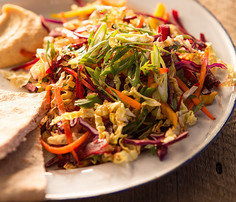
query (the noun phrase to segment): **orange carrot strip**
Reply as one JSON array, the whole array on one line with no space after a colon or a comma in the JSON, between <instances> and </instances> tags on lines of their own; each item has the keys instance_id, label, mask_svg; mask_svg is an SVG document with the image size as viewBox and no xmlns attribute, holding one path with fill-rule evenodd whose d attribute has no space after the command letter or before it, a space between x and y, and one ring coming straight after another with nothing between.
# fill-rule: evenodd
<instances>
[{"instance_id":1,"label":"orange carrot strip","mask_svg":"<svg viewBox=\"0 0 236 202\"><path fill-rule=\"evenodd\" d=\"M198 98L200 94L204 84L206 74L206 70L208 63L209 51L206 47L204 56L203 61L201 67L199 82L199 84L198 88L195 93L195 94Z\"/></svg>"},{"instance_id":2,"label":"orange carrot strip","mask_svg":"<svg viewBox=\"0 0 236 202\"><path fill-rule=\"evenodd\" d=\"M61 91L59 87L57 86L55 86L54 92L56 101L58 106L59 113L60 115L66 112L66 111L61 95ZM64 119L63 124L64 129L68 144L70 144L74 141L73 140L70 128L69 121ZM78 163L79 163L78 155L77 155L75 151L71 151L72 153L72 154Z\"/></svg>"},{"instance_id":3,"label":"orange carrot strip","mask_svg":"<svg viewBox=\"0 0 236 202\"><path fill-rule=\"evenodd\" d=\"M160 68L160 74L168 73L169 71L169 69L167 68Z\"/></svg>"},{"instance_id":4,"label":"orange carrot strip","mask_svg":"<svg viewBox=\"0 0 236 202\"><path fill-rule=\"evenodd\" d=\"M185 92L190 89L184 84L184 82L176 76L175 75L175 79L176 79L178 83L180 88ZM204 105L201 109L201 111L205 113L210 119L215 120L215 116L214 118L205 106ZM198 105L201 101L200 102L199 98L195 97L197 98L192 98L193 103L196 105Z\"/></svg>"},{"instance_id":5,"label":"orange carrot strip","mask_svg":"<svg viewBox=\"0 0 236 202\"><path fill-rule=\"evenodd\" d=\"M134 108L139 110L141 108L141 104L135 100L129 97L117 90L111 87L108 88L107 86L106 91L112 95L113 95L115 94L111 91L113 90L122 101L127 104Z\"/></svg>"},{"instance_id":6,"label":"orange carrot strip","mask_svg":"<svg viewBox=\"0 0 236 202\"><path fill-rule=\"evenodd\" d=\"M54 93L56 101L58 106L59 114L60 115L66 112L66 111L61 95L61 91L59 87L57 86L55 86Z\"/></svg>"},{"instance_id":7,"label":"orange carrot strip","mask_svg":"<svg viewBox=\"0 0 236 202\"><path fill-rule=\"evenodd\" d=\"M52 85L51 87L50 85L46 87L46 92L47 90L46 95L46 104L49 105L50 105L51 101L50 103L51 99L51 95L50 97L51 91Z\"/></svg>"},{"instance_id":8,"label":"orange carrot strip","mask_svg":"<svg viewBox=\"0 0 236 202\"><path fill-rule=\"evenodd\" d=\"M199 97L200 94L204 85L205 78L206 74L206 70L208 63L209 51L206 47L204 57L202 62L200 74L199 81L198 89L195 91L194 95L198 97ZM189 109L192 109L194 104L192 103L189 104Z\"/></svg>"},{"instance_id":9,"label":"orange carrot strip","mask_svg":"<svg viewBox=\"0 0 236 202\"><path fill-rule=\"evenodd\" d=\"M141 15L140 14L140 19L138 21L136 25L136 28L142 28L143 26L144 21L144 17Z\"/></svg>"},{"instance_id":10,"label":"orange carrot strip","mask_svg":"<svg viewBox=\"0 0 236 202\"><path fill-rule=\"evenodd\" d=\"M56 147L48 145L48 144L41 139L40 138L41 143L45 149L51 153L58 154L63 154L68 153L73 151L83 143L84 143L87 138L88 138L89 134L89 132L84 133L81 137L80 137L72 143L65 146L60 147Z\"/></svg>"}]
</instances>

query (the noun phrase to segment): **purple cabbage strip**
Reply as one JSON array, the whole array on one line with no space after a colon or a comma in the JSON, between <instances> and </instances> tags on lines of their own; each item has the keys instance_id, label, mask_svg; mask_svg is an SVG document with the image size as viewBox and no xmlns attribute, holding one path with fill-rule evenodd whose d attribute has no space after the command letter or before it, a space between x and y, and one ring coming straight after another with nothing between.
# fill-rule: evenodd
<instances>
[{"instance_id":1,"label":"purple cabbage strip","mask_svg":"<svg viewBox=\"0 0 236 202\"><path fill-rule=\"evenodd\" d=\"M178 136L173 140L169 142L161 144L164 146L168 146L175 143L176 142L177 142L187 137L188 133L188 131L186 131L184 132Z\"/></svg>"},{"instance_id":2,"label":"purple cabbage strip","mask_svg":"<svg viewBox=\"0 0 236 202\"><path fill-rule=\"evenodd\" d=\"M183 139L183 138L187 137L188 133L188 131L186 131L184 132L178 136L173 140L169 142L165 143L162 142L162 140L166 137L162 136L155 140L141 140L125 138L123 140L125 144L131 144L139 146L144 146L150 144L157 146L167 146L172 144Z\"/></svg>"},{"instance_id":3,"label":"purple cabbage strip","mask_svg":"<svg viewBox=\"0 0 236 202\"><path fill-rule=\"evenodd\" d=\"M207 66L207 70L208 70L214 67L219 67L223 69L227 69L227 68L224 64L218 63L214 63L212 64Z\"/></svg>"},{"instance_id":4,"label":"purple cabbage strip","mask_svg":"<svg viewBox=\"0 0 236 202\"><path fill-rule=\"evenodd\" d=\"M56 20L48 18L44 18L46 22L48 22L58 24L63 24L63 22L59 20Z\"/></svg>"},{"instance_id":5,"label":"purple cabbage strip","mask_svg":"<svg viewBox=\"0 0 236 202\"><path fill-rule=\"evenodd\" d=\"M182 61L175 63L175 67L177 71L183 68L184 68L191 71L196 72L200 72L201 65L199 65L191 61L183 60Z\"/></svg>"},{"instance_id":6,"label":"purple cabbage strip","mask_svg":"<svg viewBox=\"0 0 236 202\"><path fill-rule=\"evenodd\" d=\"M155 140L140 140L134 139L124 138L123 140L125 144L130 144L140 146L144 146L150 144L158 146L161 146L163 144L162 141L164 138L164 136L161 137Z\"/></svg>"},{"instance_id":7,"label":"purple cabbage strip","mask_svg":"<svg viewBox=\"0 0 236 202\"><path fill-rule=\"evenodd\" d=\"M123 22L127 22L130 23L130 20L135 19L138 17L136 16L128 16L130 17L125 17L123 18Z\"/></svg>"},{"instance_id":8,"label":"purple cabbage strip","mask_svg":"<svg viewBox=\"0 0 236 202\"><path fill-rule=\"evenodd\" d=\"M201 66L202 65L199 65L191 61L183 60L181 61L180 61L176 63L175 62L175 67L177 71L181 69L182 68L184 68L190 71L196 72L200 72ZM207 71L214 67L219 67L223 69L227 69L227 67L223 64L219 63L215 63L207 66Z\"/></svg>"},{"instance_id":9,"label":"purple cabbage strip","mask_svg":"<svg viewBox=\"0 0 236 202\"><path fill-rule=\"evenodd\" d=\"M79 124L88 130L92 135L97 136L100 134L98 132L97 129L94 128L88 123L83 119L81 117L77 118L79 119Z\"/></svg>"},{"instance_id":10,"label":"purple cabbage strip","mask_svg":"<svg viewBox=\"0 0 236 202\"><path fill-rule=\"evenodd\" d=\"M41 15L40 16L42 26L46 29L49 34L50 30L49 26L48 26L46 21L44 17Z\"/></svg>"}]
</instances>

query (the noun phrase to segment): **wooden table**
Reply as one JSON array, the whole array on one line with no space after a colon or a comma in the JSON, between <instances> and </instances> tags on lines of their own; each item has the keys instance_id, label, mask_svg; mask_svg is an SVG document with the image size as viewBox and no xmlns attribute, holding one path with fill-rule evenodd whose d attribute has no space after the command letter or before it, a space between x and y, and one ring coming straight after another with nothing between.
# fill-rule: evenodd
<instances>
[{"instance_id":1,"label":"wooden table","mask_svg":"<svg viewBox=\"0 0 236 202\"><path fill-rule=\"evenodd\" d=\"M236 109L231 118L219 135L201 154L189 163L170 174L152 182L124 191L117 193L105 195L93 198L77 200L83 202L104 202L102 201L121 202L126 201L130 202L149 201L172 202L219 202L217 201L227 202L236 201ZM236 43L236 0L198 0L213 13L223 25L229 33L235 45Z\"/></svg>"}]
</instances>

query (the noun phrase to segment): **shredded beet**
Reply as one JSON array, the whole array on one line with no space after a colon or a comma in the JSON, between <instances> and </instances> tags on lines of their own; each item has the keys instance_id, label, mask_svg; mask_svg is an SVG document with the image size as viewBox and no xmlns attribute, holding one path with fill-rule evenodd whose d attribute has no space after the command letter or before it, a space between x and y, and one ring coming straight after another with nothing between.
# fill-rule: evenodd
<instances>
[{"instance_id":1,"label":"shredded beet","mask_svg":"<svg viewBox=\"0 0 236 202\"><path fill-rule=\"evenodd\" d=\"M35 85L31 83L27 83L24 87L30 91L36 93L37 93L38 89Z\"/></svg>"},{"instance_id":2,"label":"shredded beet","mask_svg":"<svg viewBox=\"0 0 236 202\"><path fill-rule=\"evenodd\" d=\"M160 160L162 161L165 156L167 155L168 151L168 147L166 146L161 146L157 148L157 154Z\"/></svg>"},{"instance_id":3,"label":"shredded beet","mask_svg":"<svg viewBox=\"0 0 236 202\"><path fill-rule=\"evenodd\" d=\"M185 34L190 35L186 30L182 24L179 18L179 14L178 11L174 10L172 10L172 13L175 24L177 25L181 32Z\"/></svg>"},{"instance_id":4,"label":"shredded beet","mask_svg":"<svg viewBox=\"0 0 236 202\"><path fill-rule=\"evenodd\" d=\"M169 35L170 37L170 29L169 25L160 25L159 27L159 31L158 32L162 35L159 37L159 41L161 41L161 42L166 40Z\"/></svg>"},{"instance_id":5,"label":"shredded beet","mask_svg":"<svg viewBox=\"0 0 236 202\"><path fill-rule=\"evenodd\" d=\"M128 16L130 17L125 17L123 18L123 22L131 23L130 22L130 20L136 19L138 17L136 16Z\"/></svg>"},{"instance_id":6,"label":"shredded beet","mask_svg":"<svg viewBox=\"0 0 236 202\"><path fill-rule=\"evenodd\" d=\"M200 33L200 40L205 43L206 42L205 35L202 33Z\"/></svg>"}]
</instances>

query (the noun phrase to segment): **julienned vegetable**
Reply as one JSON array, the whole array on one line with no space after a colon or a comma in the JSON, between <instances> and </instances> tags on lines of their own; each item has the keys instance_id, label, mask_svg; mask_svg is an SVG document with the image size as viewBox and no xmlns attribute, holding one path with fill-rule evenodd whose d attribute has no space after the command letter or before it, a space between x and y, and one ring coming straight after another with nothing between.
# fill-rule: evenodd
<instances>
[{"instance_id":1,"label":"julienned vegetable","mask_svg":"<svg viewBox=\"0 0 236 202\"><path fill-rule=\"evenodd\" d=\"M153 15L135 12L127 7L125 0L113 1L101 0L90 4L84 5L77 1L78 6L74 5L73 10L51 15L57 19L44 19L44 22L56 23L59 27L53 29L45 41L45 49L38 49L31 71L33 77L27 87L31 89L37 89L37 92L47 91L47 102L51 107L45 118L41 121L42 144L49 152L59 155L60 166L67 169L109 162L119 163L135 160L141 153L147 150L155 151L161 161L168 152L168 146L188 136L188 127L196 124L199 109L210 119L215 120L214 112L210 112L204 104L211 104L217 94L217 89L231 83L232 73L229 66L216 57L210 42L206 42L204 34L198 39L188 33L183 24L177 11L172 10L173 22L169 21L169 14L163 4L158 5ZM223 74L227 82L217 76ZM58 162L52 159L47 165Z\"/></svg>"}]
</instances>

